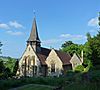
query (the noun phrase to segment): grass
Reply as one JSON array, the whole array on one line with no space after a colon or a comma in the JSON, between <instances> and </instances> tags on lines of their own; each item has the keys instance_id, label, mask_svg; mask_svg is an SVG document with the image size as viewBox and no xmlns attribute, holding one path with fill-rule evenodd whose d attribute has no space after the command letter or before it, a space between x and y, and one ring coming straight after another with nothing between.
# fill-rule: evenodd
<instances>
[{"instance_id":1,"label":"grass","mask_svg":"<svg viewBox=\"0 0 100 90\"><path fill-rule=\"evenodd\" d=\"M84 83L80 83L76 82L77 83L73 83L69 85L66 85L64 88L64 90L100 90L100 82L98 83L99 82L95 83L90 83L92 82L86 83L88 82Z\"/></svg>"},{"instance_id":2,"label":"grass","mask_svg":"<svg viewBox=\"0 0 100 90\"><path fill-rule=\"evenodd\" d=\"M33 77L35 78L31 77L33 78L27 78L15 79L1 80L0 81L0 90L7 90L11 88L13 88L20 87L24 85L33 84L45 85L49 86L47 85L52 86L57 86L63 84L63 80L64 82L65 78L49 77L35 77L37 78ZM34 90L35 90L35 89L34 88Z\"/></svg>"},{"instance_id":3,"label":"grass","mask_svg":"<svg viewBox=\"0 0 100 90\"><path fill-rule=\"evenodd\" d=\"M67 73L67 76L65 77L58 77L60 78L54 77L36 77L32 78L34 77L28 78L12 79L4 80L0 80L0 90L7 90L12 88L21 87L23 88L19 89L20 90L53 90L50 88L52 87L63 86L64 88L64 90L100 90L100 70L98 71L99 70L95 71L97 70L93 71L92 71L88 73ZM32 86L28 86L26 85L31 85L29 84L33 84ZM34 86L36 84L39 86ZM47 87L50 86L51 86L51 87Z\"/></svg>"},{"instance_id":4,"label":"grass","mask_svg":"<svg viewBox=\"0 0 100 90\"><path fill-rule=\"evenodd\" d=\"M23 86L17 89L18 90L52 90L52 87L45 86L39 85L27 85Z\"/></svg>"}]
</instances>

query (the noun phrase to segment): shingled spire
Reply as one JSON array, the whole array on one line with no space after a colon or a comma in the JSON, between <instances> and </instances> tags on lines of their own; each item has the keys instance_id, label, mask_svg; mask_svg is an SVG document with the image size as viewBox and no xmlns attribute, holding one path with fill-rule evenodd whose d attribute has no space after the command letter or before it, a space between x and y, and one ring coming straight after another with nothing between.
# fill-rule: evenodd
<instances>
[{"instance_id":1,"label":"shingled spire","mask_svg":"<svg viewBox=\"0 0 100 90\"><path fill-rule=\"evenodd\" d=\"M35 17L34 19L31 32L30 36L28 40L29 41L41 42L40 41L38 34L36 22L36 21Z\"/></svg>"},{"instance_id":2,"label":"shingled spire","mask_svg":"<svg viewBox=\"0 0 100 90\"><path fill-rule=\"evenodd\" d=\"M30 36L27 42L28 46L29 44L32 45L34 49L37 49L38 45L40 48L41 45L40 44L41 42L39 38L37 28L36 19L34 17L34 19L31 31Z\"/></svg>"}]
</instances>

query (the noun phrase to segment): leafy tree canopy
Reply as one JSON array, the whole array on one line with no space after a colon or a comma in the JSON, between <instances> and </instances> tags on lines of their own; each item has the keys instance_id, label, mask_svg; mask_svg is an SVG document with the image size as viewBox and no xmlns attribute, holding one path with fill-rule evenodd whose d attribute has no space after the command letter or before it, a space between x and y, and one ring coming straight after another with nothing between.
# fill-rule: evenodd
<instances>
[{"instance_id":1,"label":"leafy tree canopy","mask_svg":"<svg viewBox=\"0 0 100 90\"><path fill-rule=\"evenodd\" d=\"M75 44L71 41L65 41L64 45L63 43L61 47L64 48L65 48L73 44Z\"/></svg>"},{"instance_id":2,"label":"leafy tree canopy","mask_svg":"<svg viewBox=\"0 0 100 90\"><path fill-rule=\"evenodd\" d=\"M76 44L71 41L67 41L63 44L62 45L62 49L61 50L68 53L69 53L72 57L75 52L77 54L80 55L83 48L83 45Z\"/></svg>"},{"instance_id":3,"label":"leafy tree canopy","mask_svg":"<svg viewBox=\"0 0 100 90\"><path fill-rule=\"evenodd\" d=\"M91 59L94 65L100 65L100 31L97 32L99 33L95 36L88 40L89 46L92 52L91 55L90 59Z\"/></svg>"}]
</instances>

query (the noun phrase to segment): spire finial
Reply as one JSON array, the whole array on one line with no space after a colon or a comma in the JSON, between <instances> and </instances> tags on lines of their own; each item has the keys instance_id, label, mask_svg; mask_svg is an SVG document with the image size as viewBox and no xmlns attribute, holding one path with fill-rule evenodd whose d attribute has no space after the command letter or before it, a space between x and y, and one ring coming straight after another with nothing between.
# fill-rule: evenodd
<instances>
[{"instance_id":1,"label":"spire finial","mask_svg":"<svg viewBox=\"0 0 100 90\"><path fill-rule=\"evenodd\" d=\"M35 19L36 17L36 13L34 9L33 11Z\"/></svg>"}]
</instances>

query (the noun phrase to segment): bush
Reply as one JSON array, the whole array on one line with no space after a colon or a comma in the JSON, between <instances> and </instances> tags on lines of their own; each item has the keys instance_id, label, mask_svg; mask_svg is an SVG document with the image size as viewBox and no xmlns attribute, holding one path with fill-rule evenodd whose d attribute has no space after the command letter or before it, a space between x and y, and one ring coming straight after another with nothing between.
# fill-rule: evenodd
<instances>
[{"instance_id":1,"label":"bush","mask_svg":"<svg viewBox=\"0 0 100 90\"><path fill-rule=\"evenodd\" d=\"M30 78L24 78L16 79L2 80L0 82L0 90L5 90L11 88L13 88L21 86L28 84L35 84L46 85L55 86L62 85L65 79L64 78L52 77L33 77L35 78L32 77Z\"/></svg>"},{"instance_id":2,"label":"bush","mask_svg":"<svg viewBox=\"0 0 100 90\"><path fill-rule=\"evenodd\" d=\"M68 70L70 71L67 71L66 77L68 81L74 81L75 72L72 71L72 70Z\"/></svg>"},{"instance_id":3,"label":"bush","mask_svg":"<svg viewBox=\"0 0 100 90\"><path fill-rule=\"evenodd\" d=\"M89 77L91 82L100 82L100 70L96 70L89 72Z\"/></svg>"},{"instance_id":4,"label":"bush","mask_svg":"<svg viewBox=\"0 0 100 90\"><path fill-rule=\"evenodd\" d=\"M83 72L84 70L84 66L82 65L78 65L75 69L76 72Z\"/></svg>"}]
</instances>

